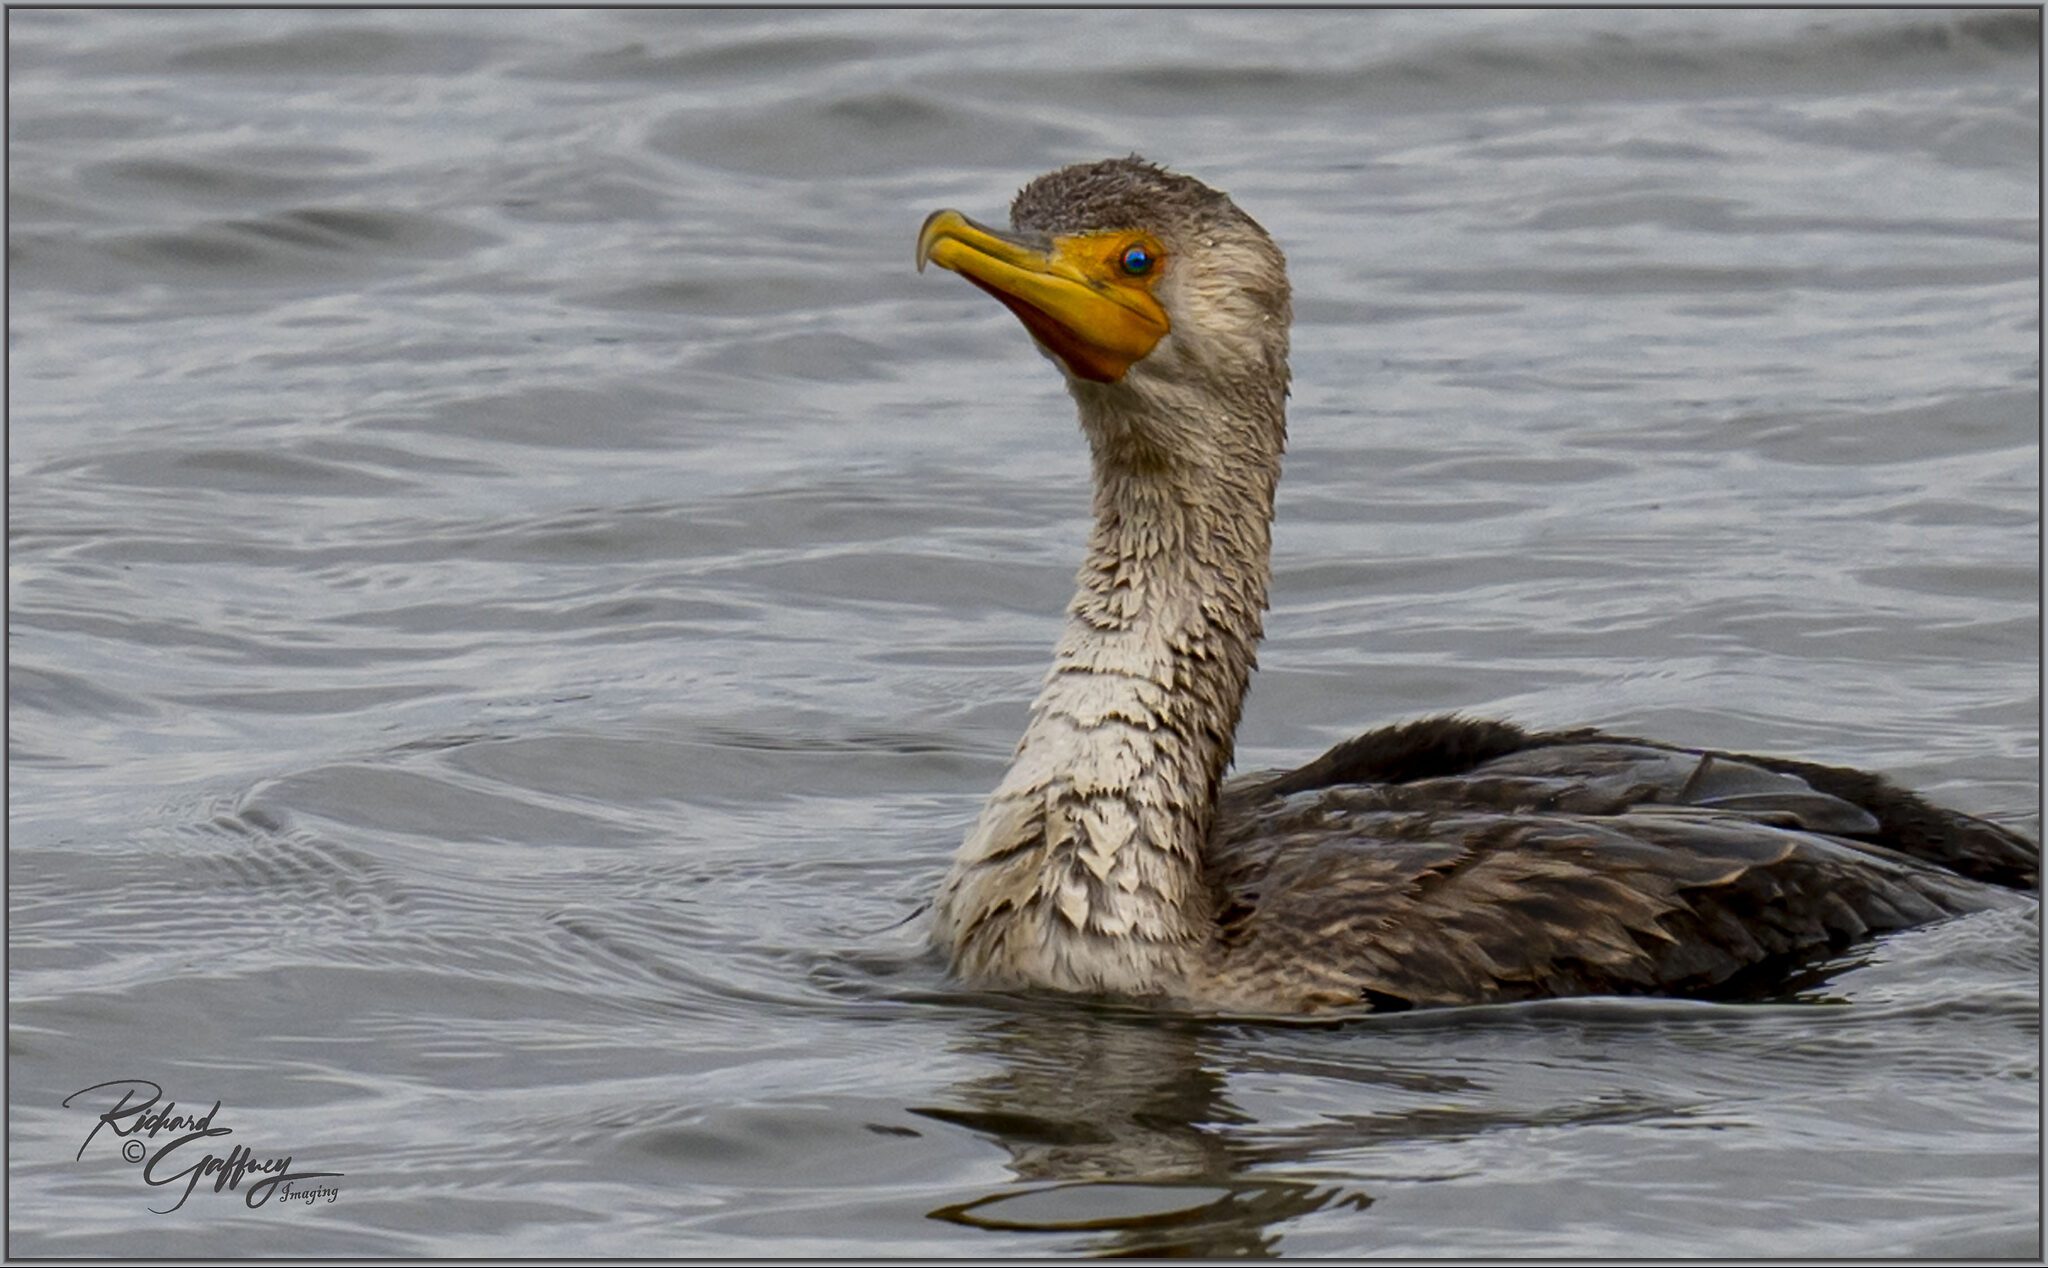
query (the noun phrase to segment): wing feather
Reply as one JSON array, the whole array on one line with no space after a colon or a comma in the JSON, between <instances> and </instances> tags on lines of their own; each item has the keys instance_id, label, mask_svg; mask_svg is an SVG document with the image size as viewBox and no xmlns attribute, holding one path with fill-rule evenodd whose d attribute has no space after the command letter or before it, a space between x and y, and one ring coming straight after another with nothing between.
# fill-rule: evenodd
<instances>
[{"instance_id":1,"label":"wing feather","mask_svg":"<svg viewBox=\"0 0 2048 1268\"><path fill-rule=\"evenodd\" d=\"M1971 833L1996 845L1973 851L1999 875L2027 874L2039 850L2013 833L1935 808L1874 778L1814 780L1800 764L1682 749L1584 732L1529 736L1505 724L1438 719L1361 736L1294 773L1243 778L1226 787L1205 863L1218 905L1218 980L1248 997L1290 995L1304 1008L1359 1003L1398 1007L1597 993L1700 993L1774 964L1787 966L1872 933L2020 900L2007 891L1936 863ZM1928 829L1943 814L1965 826Z\"/></svg>"}]
</instances>

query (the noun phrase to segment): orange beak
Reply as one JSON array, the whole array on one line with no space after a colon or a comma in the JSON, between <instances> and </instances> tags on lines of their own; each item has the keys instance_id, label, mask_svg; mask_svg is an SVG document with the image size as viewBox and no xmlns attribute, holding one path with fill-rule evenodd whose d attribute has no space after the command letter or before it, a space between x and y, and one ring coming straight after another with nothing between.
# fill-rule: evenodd
<instances>
[{"instance_id":1,"label":"orange beak","mask_svg":"<svg viewBox=\"0 0 2048 1268\"><path fill-rule=\"evenodd\" d=\"M1074 377L1102 383L1118 382L1133 364L1147 355L1171 327L1166 313L1147 287L1119 277L1106 263L1099 235L1077 235L1036 241L994 230L950 209L937 211L925 220L917 243L917 266L921 272L927 260L961 275L1005 304L1040 344L1055 355Z\"/></svg>"}]
</instances>

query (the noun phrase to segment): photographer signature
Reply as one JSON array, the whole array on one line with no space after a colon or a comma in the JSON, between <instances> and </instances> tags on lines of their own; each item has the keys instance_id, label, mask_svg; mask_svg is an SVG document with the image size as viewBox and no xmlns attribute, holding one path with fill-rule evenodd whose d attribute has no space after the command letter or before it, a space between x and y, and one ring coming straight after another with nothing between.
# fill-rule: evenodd
<instances>
[{"instance_id":1,"label":"photographer signature","mask_svg":"<svg viewBox=\"0 0 2048 1268\"><path fill-rule=\"evenodd\" d=\"M245 1145L235 1145L223 1158L208 1142L233 1134L231 1129L214 1123L222 1107L218 1100L203 1115L179 1111L176 1101L163 1102L163 1089L153 1081L120 1078L96 1084L67 1096L61 1105L69 1109L75 1101L88 1108L112 1101L111 1106L98 1113L75 1157L81 1160L89 1144L105 1128L123 1140L119 1152L128 1163L141 1164L143 1183L156 1187L183 1186L175 1204L151 1211L165 1215L182 1207L202 1180L211 1178L214 1192L239 1191L244 1180L257 1176L243 1195L250 1210L264 1206L279 1189L292 1198L302 1197L307 1190L294 1191L290 1182L339 1177L344 1173L292 1171L293 1156L259 1157ZM332 1187L322 1187L329 1201L334 1200Z\"/></svg>"}]
</instances>

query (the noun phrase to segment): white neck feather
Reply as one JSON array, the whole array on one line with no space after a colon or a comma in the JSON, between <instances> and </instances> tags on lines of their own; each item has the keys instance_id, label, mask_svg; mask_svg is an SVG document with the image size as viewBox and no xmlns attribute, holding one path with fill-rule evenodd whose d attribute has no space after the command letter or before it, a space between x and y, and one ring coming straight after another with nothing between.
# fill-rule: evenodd
<instances>
[{"instance_id":1,"label":"white neck feather","mask_svg":"<svg viewBox=\"0 0 2048 1268\"><path fill-rule=\"evenodd\" d=\"M1255 657L1267 592L1272 507L1284 421L1277 392L1257 418L1199 416L1184 408L1164 413L1126 393L1078 386L1076 393L1096 456L1095 528L1055 658L1009 770L961 848L936 904L935 936L962 977L983 984L1136 995L1175 994L1205 947L1215 904L1201 871L1201 857Z\"/></svg>"}]
</instances>

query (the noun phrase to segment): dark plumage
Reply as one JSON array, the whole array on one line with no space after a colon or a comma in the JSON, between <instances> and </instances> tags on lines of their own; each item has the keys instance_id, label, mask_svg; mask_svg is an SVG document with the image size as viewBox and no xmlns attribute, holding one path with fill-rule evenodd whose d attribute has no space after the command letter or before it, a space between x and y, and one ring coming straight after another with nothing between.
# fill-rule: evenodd
<instances>
[{"instance_id":1,"label":"dark plumage","mask_svg":"<svg viewBox=\"0 0 2048 1268\"><path fill-rule=\"evenodd\" d=\"M1246 972L1313 971L1311 998L1333 1006L1366 1000L1379 1009L1594 993L1698 994L1760 978L1874 933L2024 900L2004 889L2035 886L2039 851L2020 836L1987 821L1936 807L1872 774L1783 759L1692 750L1589 730L1531 734L1507 723L1443 717L1367 732L1291 773L1245 776L1226 785L1204 867L1217 895L1221 939ZM1313 958L1301 956L1301 932L1353 927L1369 914L1371 936L1330 938Z\"/></svg>"}]
</instances>

